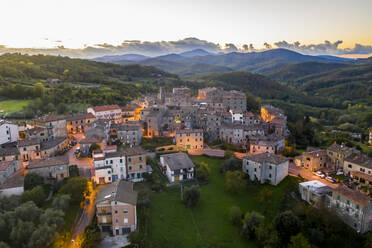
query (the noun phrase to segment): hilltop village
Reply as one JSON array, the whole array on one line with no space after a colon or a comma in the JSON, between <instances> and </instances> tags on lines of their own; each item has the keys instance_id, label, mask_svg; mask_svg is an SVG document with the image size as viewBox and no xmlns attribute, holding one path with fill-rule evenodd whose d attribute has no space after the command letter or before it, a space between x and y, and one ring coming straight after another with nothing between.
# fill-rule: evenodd
<instances>
[{"instance_id":1,"label":"hilltop village","mask_svg":"<svg viewBox=\"0 0 372 248\"><path fill-rule=\"evenodd\" d=\"M342 221L359 233L364 233L372 229L372 202L366 190L372 181L372 160L360 151L352 147L336 143L324 150L312 147L297 157L285 157L282 153L287 144L286 139L290 133L287 127L287 118L282 110L271 105L262 105L259 113L253 113L247 108L246 95L242 92L234 90L228 91L216 87L199 89L195 96L190 88L183 87L167 92L161 87L158 94L145 96L137 99L125 106L111 105L89 107L86 112L69 116L46 115L23 124L18 124L5 120L0 121L0 196L5 197L25 194L25 178L32 173L40 176L46 185L55 185L70 178L73 170L77 170L79 175L87 179L92 186L91 195L87 195L84 209L91 220L96 216L98 229L114 236L126 235L139 230L140 220L138 216L139 193L136 189L136 185L148 181L151 174L158 173L167 181L167 187L201 180L193 157L202 156L223 159L230 155L239 162L239 170L252 182L279 187L287 176L295 177L299 180L297 186L301 199L315 207L326 206L333 209ZM155 145L151 147L145 145L153 141ZM166 140L167 144L155 142ZM230 147L236 148L232 154Z\"/></svg>"}]
</instances>

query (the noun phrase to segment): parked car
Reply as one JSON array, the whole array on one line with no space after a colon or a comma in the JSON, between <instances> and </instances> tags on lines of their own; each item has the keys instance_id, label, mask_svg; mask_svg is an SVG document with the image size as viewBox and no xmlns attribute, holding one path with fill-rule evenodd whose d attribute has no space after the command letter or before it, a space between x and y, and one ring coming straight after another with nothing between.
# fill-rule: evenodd
<instances>
[{"instance_id":1,"label":"parked car","mask_svg":"<svg viewBox=\"0 0 372 248\"><path fill-rule=\"evenodd\" d=\"M79 148L75 149L74 155L75 154L79 154L80 152L80 148Z\"/></svg>"},{"instance_id":2,"label":"parked car","mask_svg":"<svg viewBox=\"0 0 372 248\"><path fill-rule=\"evenodd\" d=\"M325 179L328 181L333 182L331 183L336 183L336 180L333 178L329 176L328 175Z\"/></svg>"},{"instance_id":3,"label":"parked car","mask_svg":"<svg viewBox=\"0 0 372 248\"><path fill-rule=\"evenodd\" d=\"M321 171L317 171L313 173L313 174L322 178L325 178L325 176Z\"/></svg>"},{"instance_id":4,"label":"parked car","mask_svg":"<svg viewBox=\"0 0 372 248\"><path fill-rule=\"evenodd\" d=\"M342 170L338 170L336 174L337 175L343 175L344 174Z\"/></svg>"},{"instance_id":5,"label":"parked car","mask_svg":"<svg viewBox=\"0 0 372 248\"><path fill-rule=\"evenodd\" d=\"M77 144L76 140L73 140L71 144L73 145L71 146L75 146Z\"/></svg>"}]
</instances>

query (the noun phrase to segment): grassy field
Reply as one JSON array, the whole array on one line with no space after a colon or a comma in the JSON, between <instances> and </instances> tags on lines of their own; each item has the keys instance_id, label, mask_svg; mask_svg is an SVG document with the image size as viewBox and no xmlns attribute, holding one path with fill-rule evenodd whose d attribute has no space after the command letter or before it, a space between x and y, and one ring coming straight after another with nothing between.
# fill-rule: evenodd
<instances>
[{"instance_id":1,"label":"grassy field","mask_svg":"<svg viewBox=\"0 0 372 248\"><path fill-rule=\"evenodd\" d=\"M232 195L226 192L224 188L224 175L220 174L218 170L223 160L199 156L191 158L196 162L207 162L211 170L210 180L209 184L201 186L201 197L200 201L196 207L192 209L186 208L180 201L180 186L168 188L166 192L153 194L151 201L150 217L147 236L147 247L153 248L158 247L175 247L179 248L196 247L232 247L236 248L243 247L256 247L254 243L250 243L241 238L236 228L230 224L228 216L230 208L234 205L239 206L243 212L252 211L257 211L264 214L264 207L257 200L258 193L262 188L266 187L270 189L275 193L272 202L268 207L266 215L268 220L275 216L279 211L279 206L285 190L297 182L295 178L287 177L279 186L275 187L267 185L253 185L249 186L237 195Z\"/></svg>"},{"instance_id":2,"label":"grassy field","mask_svg":"<svg viewBox=\"0 0 372 248\"><path fill-rule=\"evenodd\" d=\"M15 112L22 110L23 107L27 106L30 102L32 100L6 100L4 101L0 101L0 110L1 110L5 111L1 114L7 114Z\"/></svg>"}]
</instances>

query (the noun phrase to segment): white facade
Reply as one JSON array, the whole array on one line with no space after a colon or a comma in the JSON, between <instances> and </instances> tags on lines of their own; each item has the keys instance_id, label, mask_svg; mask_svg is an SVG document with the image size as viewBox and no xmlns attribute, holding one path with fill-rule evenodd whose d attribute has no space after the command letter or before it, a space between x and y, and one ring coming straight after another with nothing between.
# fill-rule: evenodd
<instances>
[{"instance_id":1,"label":"white facade","mask_svg":"<svg viewBox=\"0 0 372 248\"><path fill-rule=\"evenodd\" d=\"M111 106L100 106L98 107L91 107L87 109L87 113L92 113L95 117L97 119L105 119L115 121L113 122L117 123L121 122L122 116L122 110L118 106L115 108Z\"/></svg>"},{"instance_id":2,"label":"white facade","mask_svg":"<svg viewBox=\"0 0 372 248\"><path fill-rule=\"evenodd\" d=\"M163 172L166 176L168 179L170 183L182 182L183 181L190 180L194 178L194 168L181 168L176 170L172 170L166 160L163 156L160 157L160 161L162 168Z\"/></svg>"},{"instance_id":3,"label":"white facade","mask_svg":"<svg viewBox=\"0 0 372 248\"><path fill-rule=\"evenodd\" d=\"M243 161L243 172L248 174L251 181L257 180L261 183L269 183L273 185L279 184L288 174L288 168L289 162L287 161L277 164L266 162L259 162L251 160L244 158Z\"/></svg>"},{"instance_id":4,"label":"white facade","mask_svg":"<svg viewBox=\"0 0 372 248\"><path fill-rule=\"evenodd\" d=\"M8 122L4 120L0 120L0 144L2 144L10 142L14 142L18 140L19 134L18 125Z\"/></svg>"},{"instance_id":5,"label":"white facade","mask_svg":"<svg viewBox=\"0 0 372 248\"><path fill-rule=\"evenodd\" d=\"M126 179L127 175L126 164L126 160L124 154L120 154L112 152L104 155L101 158L99 155L95 155L94 163L95 173L94 179L96 183L101 184L114 182L120 179Z\"/></svg>"}]
</instances>

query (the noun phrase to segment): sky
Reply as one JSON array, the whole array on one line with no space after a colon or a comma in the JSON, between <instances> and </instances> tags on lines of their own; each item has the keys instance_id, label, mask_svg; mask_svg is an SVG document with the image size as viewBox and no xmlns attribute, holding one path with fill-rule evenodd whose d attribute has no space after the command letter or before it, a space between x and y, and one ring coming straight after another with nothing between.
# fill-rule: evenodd
<instances>
[{"instance_id":1,"label":"sky","mask_svg":"<svg viewBox=\"0 0 372 248\"><path fill-rule=\"evenodd\" d=\"M328 40L332 42L342 40L341 48L351 48L356 43L364 45L372 45L372 0L227 0L87 0L0 0L0 45L22 48L41 48L61 46L72 48L82 48L88 45L103 44L119 45L126 40L155 41L170 41L181 40L188 37L192 37L220 44L233 43L238 46L244 44L252 44L256 47L263 47L264 42L272 44L279 41L285 41L291 43L298 41L302 44L317 44Z\"/></svg>"}]
</instances>

